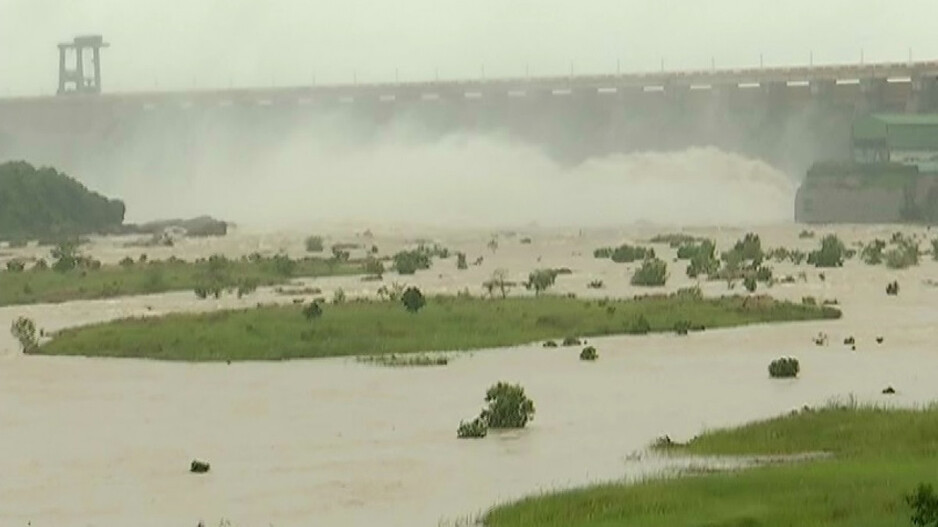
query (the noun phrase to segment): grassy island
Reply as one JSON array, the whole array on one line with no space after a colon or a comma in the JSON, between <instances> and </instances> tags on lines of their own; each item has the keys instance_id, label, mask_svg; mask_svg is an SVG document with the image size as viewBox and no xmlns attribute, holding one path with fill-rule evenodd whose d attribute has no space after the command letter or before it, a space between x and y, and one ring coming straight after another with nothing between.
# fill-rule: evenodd
<instances>
[{"instance_id":1,"label":"grassy island","mask_svg":"<svg viewBox=\"0 0 938 527\"><path fill-rule=\"evenodd\" d=\"M303 306L271 306L203 314L174 314L161 317L135 318L61 331L34 352L42 354L124 357L197 361L230 360L277 360L299 358L465 350L525 344L549 338L672 331L682 327L697 329L725 327L757 323L837 318L841 315L837 309L779 302L766 297L731 297L704 299L692 295L676 294L623 300L588 301L547 295L491 300L468 297L431 297L418 313L409 313L400 302L361 300L321 306L314 317L305 316Z\"/></svg>"},{"instance_id":2,"label":"grassy island","mask_svg":"<svg viewBox=\"0 0 938 527\"><path fill-rule=\"evenodd\" d=\"M934 461L938 450L938 406L923 410L890 410L849 405L833 406L818 410L808 410L735 429L707 433L684 445L660 447L680 455L784 455L815 452L826 452L833 456L820 460L767 465L735 472L696 474L635 484L607 484L527 499L491 510L483 523L489 527L515 527L712 526L716 527L855 526L880 527L910 525L911 510L904 499L921 483L938 484Z\"/></svg>"}]
</instances>

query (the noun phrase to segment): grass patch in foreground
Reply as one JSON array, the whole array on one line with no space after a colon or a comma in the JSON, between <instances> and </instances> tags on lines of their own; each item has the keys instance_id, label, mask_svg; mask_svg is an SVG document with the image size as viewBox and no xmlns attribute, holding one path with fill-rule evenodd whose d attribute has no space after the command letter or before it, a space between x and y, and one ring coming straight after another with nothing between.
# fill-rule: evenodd
<instances>
[{"instance_id":1,"label":"grass patch in foreground","mask_svg":"<svg viewBox=\"0 0 938 527\"><path fill-rule=\"evenodd\" d=\"M267 306L253 309L197 314L174 314L163 317L128 319L61 331L37 350L39 354L132 357L171 360L274 360L294 358L468 350L515 345L570 335L593 336L633 332L636 320L643 317L651 331L671 331L678 321L688 321L694 326L713 328L767 322L839 318L838 309L772 301L766 297L727 297L719 299L688 299L675 295L629 300L594 302L544 295L536 298L512 298L496 300L454 297L432 297L419 313L408 313L399 302L357 300L323 307L322 317L307 321L299 306Z\"/></svg>"},{"instance_id":2,"label":"grass patch in foreground","mask_svg":"<svg viewBox=\"0 0 938 527\"><path fill-rule=\"evenodd\" d=\"M0 272L0 306L41 303L55 303L83 299L96 299L184 290L192 290L203 281L209 270L208 261L190 262L179 260L154 261L128 265L105 265L95 269L77 269L61 272L50 269L15 272ZM363 273L362 262L336 262L319 258L305 258L293 260L293 268L287 273L278 268L274 259L266 258L252 260L246 259L227 260L225 271L233 284L242 281L252 281L260 286L268 286L287 282L293 278L359 274Z\"/></svg>"},{"instance_id":3,"label":"grass patch in foreground","mask_svg":"<svg viewBox=\"0 0 938 527\"><path fill-rule=\"evenodd\" d=\"M633 485L608 484L527 499L491 510L484 521L488 527L537 527L688 526L862 526L877 527L909 525L910 510L903 498L921 482L938 483L938 472L934 461L938 452L938 406L923 410L889 410L873 408L832 408L803 412L734 429L709 432L682 447L670 447L671 452L705 455L781 454L823 451L832 453L835 457L821 461L769 466L735 472L700 475L648 481Z\"/></svg>"}]
</instances>

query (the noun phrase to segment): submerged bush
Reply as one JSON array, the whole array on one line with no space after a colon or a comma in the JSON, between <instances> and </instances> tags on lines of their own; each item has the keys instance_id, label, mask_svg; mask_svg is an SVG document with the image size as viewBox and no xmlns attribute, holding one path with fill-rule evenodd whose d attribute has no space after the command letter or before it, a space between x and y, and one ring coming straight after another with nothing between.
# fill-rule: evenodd
<instances>
[{"instance_id":1,"label":"submerged bush","mask_svg":"<svg viewBox=\"0 0 938 527\"><path fill-rule=\"evenodd\" d=\"M464 252L457 252L457 270L464 270L468 269L467 258Z\"/></svg>"},{"instance_id":2,"label":"submerged bush","mask_svg":"<svg viewBox=\"0 0 938 527\"><path fill-rule=\"evenodd\" d=\"M882 240L876 239L872 242L864 246L860 254L861 260L868 265L879 265L883 260L883 252L887 244Z\"/></svg>"},{"instance_id":3,"label":"submerged bush","mask_svg":"<svg viewBox=\"0 0 938 527\"><path fill-rule=\"evenodd\" d=\"M400 274L405 275L415 274L417 270L422 270L429 269L431 264L430 256L426 252L418 250L413 250L409 251L401 251L393 256L395 270Z\"/></svg>"},{"instance_id":4,"label":"submerged bush","mask_svg":"<svg viewBox=\"0 0 938 527\"><path fill-rule=\"evenodd\" d=\"M887 267L894 269L904 269L911 266L918 265L920 254L918 243L912 239L899 236L898 239L894 239L897 246L884 254Z\"/></svg>"},{"instance_id":5,"label":"submerged bush","mask_svg":"<svg viewBox=\"0 0 938 527\"><path fill-rule=\"evenodd\" d=\"M485 398L488 407L483 410L480 416L490 428L523 428L528 421L532 420L535 413L534 402L526 396L523 388L519 385L511 385L504 382L500 382L488 389Z\"/></svg>"},{"instance_id":6,"label":"submerged bush","mask_svg":"<svg viewBox=\"0 0 938 527\"><path fill-rule=\"evenodd\" d=\"M324 242L323 237L319 236L310 236L305 239L305 247L307 252L311 252L318 253L324 251Z\"/></svg>"},{"instance_id":7,"label":"submerged bush","mask_svg":"<svg viewBox=\"0 0 938 527\"><path fill-rule=\"evenodd\" d=\"M799 374L800 368L798 360L790 357L777 359L771 362L768 369L771 378L791 378L795 377Z\"/></svg>"},{"instance_id":8,"label":"submerged bush","mask_svg":"<svg viewBox=\"0 0 938 527\"><path fill-rule=\"evenodd\" d=\"M824 237L821 242L821 249L811 252L808 256L808 264L817 267L842 267L845 256L846 248L842 241L835 235L831 234Z\"/></svg>"},{"instance_id":9,"label":"submerged bush","mask_svg":"<svg viewBox=\"0 0 938 527\"><path fill-rule=\"evenodd\" d=\"M579 356L580 360L589 361L594 361L598 359L598 353L595 347L591 346L586 346L581 352Z\"/></svg>"},{"instance_id":10,"label":"submerged bush","mask_svg":"<svg viewBox=\"0 0 938 527\"><path fill-rule=\"evenodd\" d=\"M604 286L604 282L601 280L596 279L598 280L593 280L588 283L587 286L590 289L602 289Z\"/></svg>"},{"instance_id":11,"label":"submerged bush","mask_svg":"<svg viewBox=\"0 0 938 527\"><path fill-rule=\"evenodd\" d=\"M643 261L641 268L636 271L631 279L631 284L638 286L661 286L665 285L667 278L667 264L661 260L656 258Z\"/></svg>"},{"instance_id":12,"label":"submerged bush","mask_svg":"<svg viewBox=\"0 0 938 527\"><path fill-rule=\"evenodd\" d=\"M554 285L558 272L553 269L542 269L531 272L525 286L529 290L533 289L537 295Z\"/></svg>"},{"instance_id":13,"label":"submerged bush","mask_svg":"<svg viewBox=\"0 0 938 527\"><path fill-rule=\"evenodd\" d=\"M577 337L573 336L566 336L562 342L562 346L566 347L573 346L577 346L581 344L581 340Z\"/></svg>"},{"instance_id":14,"label":"submerged bush","mask_svg":"<svg viewBox=\"0 0 938 527\"><path fill-rule=\"evenodd\" d=\"M887 295L892 296L897 296L899 292L899 285L897 281L893 281L887 285L886 290Z\"/></svg>"},{"instance_id":15,"label":"submerged bush","mask_svg":"<svg viewBox=\"0 0 938 527\"><path fill-rule=\"evenodd\" d=\"M655 258L655 253L653 249L636 246L631 246L627 244L623 244L613 250L610 257L613 262L620 263L630 263L639 260L643 260L649 258Z\"/></svg>"},{"instance_id":16,"label":"submerged bush","mask_svg":"<svg viewBox=\"0 0 938 527\"><path fill-rule=\"evenodd\" d=\"M31 319L24 317L19 317L12 322L10 330L12 335L19 343L24 353L33 353L38 347L38 342L36 334L36 328L35 324Z\"/></svg>"},{"instance_id":17,"label":"submerged bush","mask_svg":"<svg viewBox=\"0 0 938 527\"><path fill-rule=\"evenodd\" d=\"M487 434L487 426L485 422L480 416L470 421L461 421L457 430L457 438L484 438Z\"/></svg>"}]
</instances>

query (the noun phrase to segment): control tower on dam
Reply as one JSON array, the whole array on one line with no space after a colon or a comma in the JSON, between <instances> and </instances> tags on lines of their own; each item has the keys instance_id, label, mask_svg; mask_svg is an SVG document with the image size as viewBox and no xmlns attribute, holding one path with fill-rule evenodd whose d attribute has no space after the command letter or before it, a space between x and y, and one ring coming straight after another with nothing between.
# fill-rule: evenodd
<instances>
[{"instance_id":1,"label":"control tower on dam","mask_svg":"<svg viewBox=\"0 0 938 527\"><path fill-rule=\"evenodd\" d=\"M541 148L559 162L572 164L594 156L641 151L670 151L707 145L757 158L799 175L816 159L842 157L850 152L850 125L857 116L873 113L926 113L938 111L938 61L600 75L488 79L436 82L368 84L167 92L109 93L100 80L99 53L95 47L94 78L85 79L60 62L60 75L77 87L71 91L61 78L59 96L0 99L0 158L24 158L74 171L89 166L105 166L108 158L126 150L139 151L148 143L182 154L217 136L238 145L240 152L277 143L324 122L340 123L364 142L395 126L416 127L424 137L457 133L498 133ZM106 46L99 37L86 39L66 46Z\"/></svg>"}]
</instances>

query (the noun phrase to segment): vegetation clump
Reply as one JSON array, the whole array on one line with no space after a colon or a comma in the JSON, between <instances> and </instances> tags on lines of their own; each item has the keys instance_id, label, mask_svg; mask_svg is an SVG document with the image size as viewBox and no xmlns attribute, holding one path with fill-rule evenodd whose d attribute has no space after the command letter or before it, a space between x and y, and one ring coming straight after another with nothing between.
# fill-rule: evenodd
<instances>
[{"instance_id":1,"label":"vegetation clump","mask_svg":"<svg viewBox=\"0 0 938 527\"><path fill-rule=\"evenodd\" d=\"M190 472L195 473L205 473L209 472L210 468L210 464L199 460L193 460L190 465Z\"/></svg>"},{"instance_id":2,"label":"vegetation clump","mask_svg":"<svg viewBox=\"0 0 938 527\"><path fill-rule=\"evenodd\" d=\"M919 264L920 252L918 242L911 238L903 236L898 233L893 238L893 243L897 246L884 254L886 266L892 269L903 269Z\"/></svg>"},{"instance_id":3,"label":"vegetation clump","mask_svg":"<svg viewBox=\"0 0 938 527\"><path fill-rule=\"evenodd\" d=\"M633 275L631 279L631 285L644 286L652 287L665 285L667 278L667 266L665 262L657 258L653 258L644 261L641 266Z\"/></svg>"},{"instance_id":4,"label":"vegetation clump","mask_svg":"<svg viewBox=\"0 0 938 527\"><path fill-rule=\"evenodd\" d=\"M601 289L604 287L604 283L602 280L596 279L591 281L586 285L590 289Z\"/></svg>"},{"instance_id":5,"label":"vegetation clump","mask_svg":"<svg viewBox=\"0 0 938 527\"><path fill-rule=\"evenodd\" d=\"M304 318L308 321L312 321L321 318L323 314L323 310L320 301L314 301L304 306L302 311Z\"/></svg>"},{"instance_id":6,"label":"vegetation clump","mask_svg":"<svg viewBox=\"0 0 938 527\"><path fill-rule=\"evenodd\" d=\"M800 365L797 359L789 357L773 360L769 365L768 369L770 377L775 378L795 378L799 373L800 369Z\"/></svg>"},{"instance_id":7,"label":"vegetation clump","mask_svg":"<svg viewBox=\"0 0 938 527\"><path fill-rule=\"evenodd\" d=\"M536 295L538 295L549 288L554 285L558 274L557 270L551 269L542 269L533 271L529 275L528 280L525 284L525 287L529 290L534 290Z\"/></svg>"},{"instance_id":8,"label":"vegetation clump","mask_svg":"<svg viewBox=\"0 0 938 527\"><path fill-rule=\"evenodd\" d=\"M466 254L462 252L456 253L457 257L457 270L464 270L468 269L467 259Z\"/></svg>"},{"instance_id":9,"label":"vegetation clump","mask_svg":"<svg viewBox=\"0 0 938 527\"><path fill-rule=\"evenodd\" d=\"M395 271L402 275L410 275L415 274L417 270L422 270L429 269L431 265L430 255L426 252L421 250L409 250L396 253L393 258Z\"/></svg>"},{"instance_id":10,"label":"vegetation clump","mask_svg":"<svg viewBox=\"0 0 938 527\"><path fill-rule=\"evenodd\" d=\"M554 348L558 347L556 341L552 340L546 340L542 345L542 347L547 348Z\"/></svg>"},{"instance_id":11,"label":"vegetation clump","mask_svg":"<svg viewBox=\"0 0 938 527\"><path fill-rule=\"evenodd\" d=\"M578 337L572 336L566 336L563 340L561 345L565 347L575 346L579 346L582 342Z\"/></svg>"},{"instance_id":12,"label":"vegetation clump","mask_svg":"<svg viewBox=\"0 0 938 527\"><path fill-rule=\"evenodd\" d=\"M403 293L401 297L401 300L406 310L411 313L415 314L426 305L426 300L421 291L417 288L412 286L407 288Z\"/></svg>"},{"instance_id":13,"label":"vegetation clump","mask_svg":"<svg viewBox=\"0 0 938 527\"><path fill-rule=\"evenodd\" d=\"M826 236L822 239L820 249L809 254L807 260L808 264L817 267L839 267L843 266L846 248L842 241L835 235L831 234Z\"/></svg>"},{"instance_id":14,"label":"vegetation clump","mask_svg":"<svg viewBox=\"0 0 938 527\"><path fill-rule=\"evenodd\" d=\"M920 483L913 492L905 497L905 501L912 510L911 519L913 525L917 527L938 527L938 495L931 484Z\"/></svg>"},{"instance_id":15,"label":"vegetation clump","mask_svg":"<svg viewBox=\"0 0 938 527\"><path fill-rule=\"evenodd\" d=\"M677 248L686 245L695 244L699 242L707 241L706 239L682 233L670 233L666 234L660 234L655 236L649 240L650 243L667 244L672 248Z\"/></svg>"},{"instance_id":16,"label":"vegetation clump","mask_svg":"<svg viewBox=\"0 0 938 527\"><path fill-rule=\"evenodd\" d=\"M522 428L534 417L535 409L533 401L526 396L523 387L517 384L513 385L500 381L486 392L485 401L488 405L480 414L480 418L484 420L489 428Z\"/></svg>"},{"instance_id":17,"label":"vegetation clump","mask_svg":"<svg viewBox=\"0 0 938 527\"><path fill-rule=\"evenodd\" d=\"M480 417L477 417L470 421L461 421L457 430L457 438L484 438L487 434L488 428L484 420Z\"/></svg>"},{"instance_id":18,"label":"vegetation clump","mask_svg":"<svg viewBox=\"0 0 938 527\"><path fill-rule=\"evenodd\" d=\"M356 360L361 363L390 367L423 367L444 366L449 364L449 357L441 354L428 354L420 353L418 354L408 354L370 355L357 357Z\"/></svg>"},{"instance_id":19,"label":"vegetation clump","mask_svg":"<svg viewBox=\"0 0 938 527\"><path fill-rule=\"evenodd\" d=\"M598 359L598 353L595 347L591 346L586 346L581 352L579 358L584 361L594 361Z\"/></svg>"},{"instance_id":20,"label":"vegetation clump","mask_svg":"<svg viewBox=\"0 0 938 527\"><path fill-rule=\"evenodd\" d=\"M324 240L322 236L314 235L306 238L304 244L307 252L316 253L320 253L324 251Z\"/></svg>"},{"instance_id":21,"label":"vegetation clump","mask_svg":"<svg viewBox=\"0 0 938 527\"><path fill-rule=\"evenodd\" d=\"M870 243L865 245L862 249L860 255L862 261L869 265L880 265L883 261L883 253L886 247L886 242L879 239L875 239Z\"/></svg>"},{"instance_id":22,"label":"vegetation clump","mask_svg":"<svg viewBox=\"0 0 938 527\"><path fill-rule=\"evenodd\" d=\"M35 324L31 319L24 317L19 317L12 322L10 331L12 335L20 344L23 353L34 353L38 348L37 332Z\"/></svg>"}]
</instances>

